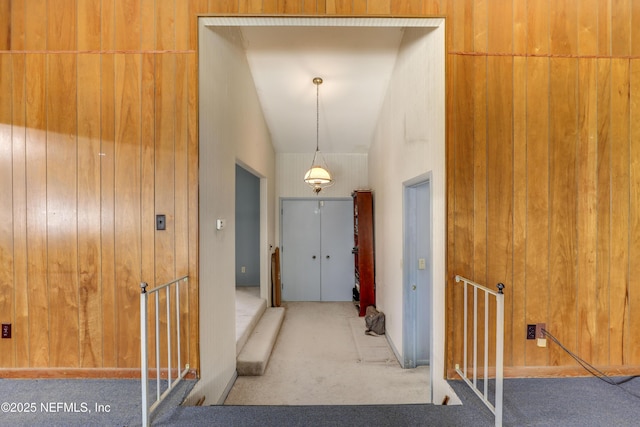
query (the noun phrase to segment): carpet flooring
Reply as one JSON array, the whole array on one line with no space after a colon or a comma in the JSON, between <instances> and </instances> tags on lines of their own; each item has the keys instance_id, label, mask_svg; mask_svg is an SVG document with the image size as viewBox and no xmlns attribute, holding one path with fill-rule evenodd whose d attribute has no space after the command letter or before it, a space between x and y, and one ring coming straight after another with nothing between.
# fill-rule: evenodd
<instances>
[{"instance_id":1,"label":"carpet flooring","mask_svg":"<svg viewBox=\"0 0 640 427\"><path fill-rule=\"evenodd\" d=\"M350 302L287 302L285 318L264 375L252 377L246 376L238 377L226 400L224 405L351 405L428 403L430 399L429 380L429 368L402 369L389 346L385 336L366 336L364 320Z\"/></svg>"}]
</instances>

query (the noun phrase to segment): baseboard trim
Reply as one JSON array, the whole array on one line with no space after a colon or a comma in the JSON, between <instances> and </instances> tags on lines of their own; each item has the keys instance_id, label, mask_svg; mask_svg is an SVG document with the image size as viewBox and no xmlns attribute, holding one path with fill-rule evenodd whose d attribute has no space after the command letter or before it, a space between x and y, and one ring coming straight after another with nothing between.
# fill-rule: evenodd
<instances>
[{"instance_id":1,"label":"baseboard trim","mask_svg":"<svg viewBox=\"0 0 640 427\"><path fill-rule=\"evenodd\" d=\"M217 405L223 405L238 377L238 372L234 370L234 374L228 383L220 398L217 403Z\"/></svg>"},{"instance_id":2,"label":"baseboard trim","mask_svg":"<svg viewBox=\"0 0 640 427\"><path fill-rule=\"evenodd\" d=\"M587 377L592 375L580 366L552 366L520 367L508 367L504 366L504 378L554 378L577 377ZM640 375L640 366L607 366L605 367L597 367L597 369L609 376L623 376ZM460 379L459 375L456 373L455 369L447 369L447 379ZM489 377L495 377L495 368L489 368ZM484 370L478 369L478 375L482 376ZM472 375L472 371L468 371L467 376Z\"/></svg>"},{"instance_id":3,"label":"baseboard trim","mask_svg":"<svg viewBox=\"0 0 640 427\"><path fill-rule=\"evenodd\" d=\"M11 379L137 379L141 378L141 373L139 368L0 368L0 378ZM198 379L197 370L190 369L185 377L187 379ZM165 379L167 378L168 369L160 369L160 378ZM156 369L149 369L149 378L156 378ZM172 378L177 378L177 373L174 369L172 373Z\"/></svg>"}]
</instances>

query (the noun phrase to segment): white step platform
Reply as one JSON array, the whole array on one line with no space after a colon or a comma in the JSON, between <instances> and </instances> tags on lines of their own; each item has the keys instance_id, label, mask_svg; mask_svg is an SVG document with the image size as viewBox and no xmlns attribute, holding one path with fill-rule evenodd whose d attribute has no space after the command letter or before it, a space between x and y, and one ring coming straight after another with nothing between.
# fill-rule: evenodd
<instances>
[{"instance_id":1,"label":"white step platform","mask_svg":"<svg viewBox=\"0 0 640 427\"><path fill-rule=\"evenodd\" d=\"M238 375L251 376L263 375L267 365L281 327L284 317L285 309L280 307L266 308L266 300L259 298L259 287L240 287L236 287L236 351L237 359L236 368Z\"/></svg>"},{"instance_id":2,"label":"white step platform","mask_svg":"<svg viewBox=\"0 0 640 427\"><path fill-rule=\"evenodd\" d=\"M263 375L268 363L270 356L278 335L284 318L285 310L283 307L271 307L266 309L237 358L236 368L238 375L251 376L258 376Z\"/></svg>"}]
</instances>

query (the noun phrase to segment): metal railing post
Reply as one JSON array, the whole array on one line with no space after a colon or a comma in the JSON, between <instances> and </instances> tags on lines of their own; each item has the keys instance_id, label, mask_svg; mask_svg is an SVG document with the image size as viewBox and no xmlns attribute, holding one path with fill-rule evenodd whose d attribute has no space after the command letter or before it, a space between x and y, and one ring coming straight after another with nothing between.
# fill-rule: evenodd
<instances>
[{"instance_id":1,"label":"metal railing post","mask_svg":"<svg viewBox=\"0 0 640 427\"><path fill-rule=\"evenodd\" d=\"M502 426L503 408L503 385L504 373L503 369L504 333L504 296L503 292L504 286L501 282L497 285L498 289L498 295L496 295L497 308L496 319L496 394L495 401L496 405L495 418L495 426Z\"/></svg>"},{"instance_id":2,"label":"metal railing post","mask_svg":"<svg viewBox=\"0 0 640 427\"><path fill-rule=\"evenodd\" d=\"M148 376L147 337L148 332L147 323L147 298L148 294L146 292L147 283L142 282L140 285L141 289L140 300L140 320L141 342L141 395L142 417L142 426L144 427L148 426Z\"/></svg>"}]
</instances>

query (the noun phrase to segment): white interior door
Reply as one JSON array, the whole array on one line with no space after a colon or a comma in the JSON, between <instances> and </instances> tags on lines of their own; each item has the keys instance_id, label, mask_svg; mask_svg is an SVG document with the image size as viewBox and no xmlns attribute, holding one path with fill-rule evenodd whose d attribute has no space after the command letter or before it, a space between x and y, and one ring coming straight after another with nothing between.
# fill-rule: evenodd
<instances>
[{"instance_id":1,"label":"white interior door","mask_svg":"<svg viewBox=\"0 0 640 427\"><path fill-rule=\"evenodd\" d=\"M431 306L432 282L431 225L430 202L430 183L428 181L405 188L404 203L404 260L404 339L404 360L403 367L408 368L430 364L431 342L431 323L432 311Z\"/></svg>"},{"instance_id":2,"label":"white interior door","mask_svg":"<svg viewBox=\"0 0 640 427\"><path fill-rule=\"evenodd\" d=\"M322 256L321 263L321 301L352 301L352 291L354 284L354 263L352 251L353 247L353 202L349 200L330 200L321 202L321 235L320 239Z\"/></svg>"},{"instance_id":3,"label":"white interior door","mask_svg":"<svg viewBox=\"0 0 640 427\"><path fill-rule=\"evenodd\" d=\"M320 210L318 201L300 200L283 200L282 207L282 242L281 247L282 269L281 273L282 293L282 299L286 301L320 301L320 295Z\"/></svg>"},{"instance_id":4,"label":"white interior door","mask_svg":"<svg viewBox=\"0 0 640 427\"><path fill-rule=\"evenodd\" d=\"M353 256L351 252L353 245L353 202L349 200L282 200L282 267L281 276L283 301L351 301L354 282Z\"/></svg>"}]
</instances>

